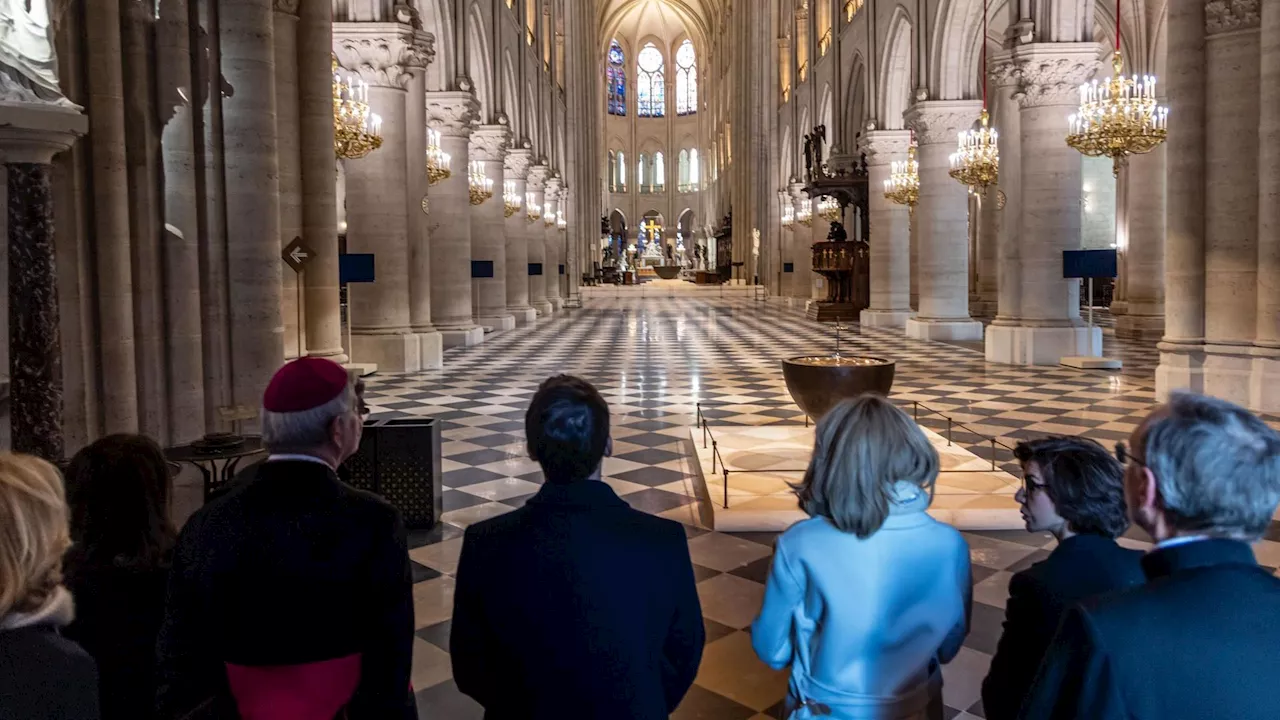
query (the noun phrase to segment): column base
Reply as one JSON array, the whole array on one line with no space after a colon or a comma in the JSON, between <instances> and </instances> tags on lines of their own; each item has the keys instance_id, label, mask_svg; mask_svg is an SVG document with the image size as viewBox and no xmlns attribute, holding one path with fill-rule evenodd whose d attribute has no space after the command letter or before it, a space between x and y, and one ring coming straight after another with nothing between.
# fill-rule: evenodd
<instances>
[{"instance_id":1,"label":"column base","mask_svg":"<svg viewBox=\"0 0 1280 720\"><path fill-rule=\"evenodd\" d=\"M1203 392L1205 384L1204 373L1204 347L1199 345L1168 343L1160 343L1160 361L1156 369L1156 399L1161 402L1165 402L1174 390L1189 390L1195 392Z\"/></svg>"},{"instance_id":2,"label":"column base","mask_svg":"<svg viewBox=\"0 0 1280 720\"><path fill-rule=\"evenodd\" d=\"M441 333L433 331L418 333L420 344L421 365L423 370L430 369L438 369L443 367L443 339Z\"/></svg>"},{"instance_id":3,"label":"column base","mask_svg":"<svg viewBox=\"0 0 1280 720\"><path fill-rule=\"evenodd\" d=\"M970 317L995 317L998 311L998 302L993 300L983 299L971 299L969 305Z\"/></svg>"},{"instance_id":4,"label":"column base","mask_svg":"<svg viewBox=\"0 0 1280 720\"><path fill-rule=\"evenodd\" d=\"M464 347L469 347L480 344L484 338L484 329L478 325L469 328L455 329L442 329L440 332L443 348Z\"/></svg>"},{"instance_id":5,"label":"column base","mask_svg":"<svg viewBox=\"0 0 1280 720\"><path fill-rule=\"evenodd\" d=\"M531 307L508 307L507 311L513 314L517 327L523 327L534 324L538 313Z\"/></svg>"},{"instance_id":6,"label":"column base","mask_svg":"<svg viewBox=\"0 0 1280 720\"><path fill-rule=\"evenodd\" d=\"M554 309L551 303L545 300L533 301L531 304L535 310L538 317L542 317L552 314Z\"/></svg>"},{"instance_id":7,"label":"column base","mask_svg":"<svg viewBox=\"0 0 1280 720\"><path fill-rule=\"evenodd\" d=\"M1102 342L1102 328L1082 326L1051 327L992 325L986 331L985 357L988 362L1019 365L1058 365L1062 357L1073 356L1096 357L1101 356Z\"/></svg>"},{"instance_id":8,"label":"column base","mask_svg":"<svg viewBox=\"0 0 1280 720\"><path fill-rule=\"evenodd\" d=\"M1250 406L1250 393L1252 385L1253 361L1251 346L1220 346L1206 345L1203 366L1204 394L1225 399L1243 406Z\"/></svg>"},{"instance_id":9,"label":"column base","mask_svg":"<svg viewBox=\"0 0 1280 720\"><path fill-rule=\"evenodd\" d=\"M1280 349L1270 348L1257 348L1257 352L1266 354L1260 357L1254 357L1251 372L1249 407L1265 412L1272 413L1280 412Z\"/></svg>"},{"instance_id":10,"label":"column base","mask_svg":"<svg viewBox=\"0 0 1280 720\"><path fill-rule=\"evenodd\" d=\"M859 321L862 326L866 327L889 328L903 328L912 315L911 310L883 310L867 309L861 311Z\"/></svg>"},{"instance_id":11,"label":"column base","mask_svg":"<svg viewBox=\"0 0 1280 720\"><path fill-rule=\"evenodd\" d=\"M349 358L344 349L340 347L329 349L307 349L306 356L311 357L327 359L339 364L346 364Z\"/></svg>"},{"instance_id":12,"label":"column base","mask_svg":"<svg viewBox=\"0 0 1280 720\"><path fill-rule=\"evenodd\" d=\"M1115 316L1115 335L1122 338L1144 340L1159 341L1164 335L1165 321L1163 315L1150 316L1123 314Z\"/></svg>"},{"instance_id":13,"label":"column base","mask_svg":"<svg viewBox=\"0 0 1280 720\"><path fill-rule=\"evenodd\" d=\"M506 314L506 315L492 315L476 316L476 321L486 328L491 328L490 332L500 332L514 329L516 325L516 321L513 315Z\"/></svg>"},{"instance_id":14,"label":"column base","mask_svg":"<svg viewBox=\"0 0 1280 720\"><path fill-rule=\"evenodd\" d=\"M552 312L559 312L563 307L563 299L559 297L550 297L546 299L552 307Z\"/></svg>"},{"instance_id":15,"label":"column base","mask_svg":"<svg viewBox=\"0 0 1280 720\"><path fill-rule=\"evenodd\" d=\"M364 334L356 332L351 335L353 363L360 364L374 363L379 370L396 373L421 371L424 367L423 362L421 336L415 333L387 334Z\"/></svg>"},{"instance_id":16,"label":"column base","mask_svg":"<svg viewBox=\"0 0 1280 720\"><path fill-rule=\"evenodd\" d=\"M905 333L907 337L926 340L945 341L981 341L983 337L983 326L981 322L970 320L923 320L916 318L908 318L905 323Z\"/></svg>"}]
</instances>

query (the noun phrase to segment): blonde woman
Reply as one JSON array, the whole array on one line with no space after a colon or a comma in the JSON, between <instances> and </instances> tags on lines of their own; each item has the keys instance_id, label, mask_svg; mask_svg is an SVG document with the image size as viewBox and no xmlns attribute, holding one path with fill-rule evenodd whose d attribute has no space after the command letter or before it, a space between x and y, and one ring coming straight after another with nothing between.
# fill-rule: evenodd
<instances>
[{"instance_id":1,"label":"blonde woman","mask_svg":"<svg viewBox=\"0 0 1280 720\"><path fill-rule=\"evenodd\" d=\"M37 718L44 720L95 720L99 717L97 678L93 660L78 645L62 637L59 630L73 619L71 594L62 586L62 558L70 543L67 513L62 480L56 469L45 461L28 456L0 452L0 719Z\"/></svg>"},{"instance_id":2,"label":"blonde woman","mask_svg":"<svg viewBox=\"0 0 1280 720\"><path fill-rule=\"evenodd\" d=\"M813 459L796 493L809 519L798 523L779 536L761 613L752 626L752 642L757 655L775 670L791 665L787 719L830 718L838 720L929 720L942 717L940 664L950 661L957 653L967 633L971 596L969 550L956 529L933 520L927 513L939 467L938 455L922 431L905 413L880 396L866 395L837 404L818 424Z\"/></svg>"}]
</instances>

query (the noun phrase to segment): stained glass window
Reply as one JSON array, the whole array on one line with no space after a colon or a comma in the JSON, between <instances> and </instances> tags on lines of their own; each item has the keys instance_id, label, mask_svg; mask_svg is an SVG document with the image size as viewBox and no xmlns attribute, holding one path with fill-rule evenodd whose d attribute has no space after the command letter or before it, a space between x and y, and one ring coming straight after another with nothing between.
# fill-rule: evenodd
<instances>
[{"instance_id":1,"label":"stained glass window","mask_svg":"<svg viewBox=\"0 0 1280 720\"><path fill-rule=\"evenodd\" d=\"M661 51L652 43L647 43L638 56L638 72L637 83L638 117L663 117L665 113L665 96L664 63Z\"/></svg>"},{"instance_id":2,"label":"stained glass window","mask_svg":"<svg viewBox=\"0 0 1280 720\"><path fill-rule=\"evenodd\" d=\"M617 40L613 40L610 46L608 58L606 95L608 99L608 111L610 115L626 116L626 88L625 55Z\"/></svg>"},{"instance_id":3,"label":"stained glass window","mask_svg":"<svg viewBox=\"0 0 1280 720\"><path fill-rule=\"evenodd\" d=\"M697 113L697 79L696 54L692 42L687 39L681 45L676 53L677 71L677 85L676 92L677 114L682 116Z\"/></svg>"}]
</instances>

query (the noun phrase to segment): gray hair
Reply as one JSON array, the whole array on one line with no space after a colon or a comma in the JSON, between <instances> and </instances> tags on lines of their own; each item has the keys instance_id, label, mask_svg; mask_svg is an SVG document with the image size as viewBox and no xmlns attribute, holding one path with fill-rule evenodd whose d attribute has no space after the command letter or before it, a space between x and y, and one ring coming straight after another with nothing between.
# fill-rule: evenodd
<instances>
[{"instance_id":1,"label":"gray hair","mask_svg":"<svg viewBox=\"0 0 1280 720\"><path fill-rule=\"evenodd\" d=\"M903 481L932 493L941 464L937 452L919 426L897 406L879 395L865 394L839 403L818 422L812 459L801 483L793 487L803 510L809 515L826 517L838 529L866 539L880 528L889 514L896 484Z\"/></svg>"},{"instance_id":2,"label":"gray hair","mask_svg":"<svg viewBox=\"0 0 1280 720\"><path fill-rule=\"evenodd\" d=\"M1168 521L1177 531L1252 541L1264 534L1280 501L1280 435L1247 410L1224 400L1181 391L1172 396L1167 406L1169 415L1153 421L1147 431L1144 452L1146 465L1154 475Z\"/></svg>"},{"instance_id":3,"label":"gray hair","mask_svg":"<svg viewBox=\"0 0 1280 720\"><path fill-rule=\"evenodd\" d=\"M273 412L262 409L261 414L262 440L267 450L272 453L291 453L312 451L327 445L330 440L330 427L335 419L355 409L356 396L354 385L349 381L345 390L332 400L313 409L296 412Z\"/></svg>"}]
</instances>

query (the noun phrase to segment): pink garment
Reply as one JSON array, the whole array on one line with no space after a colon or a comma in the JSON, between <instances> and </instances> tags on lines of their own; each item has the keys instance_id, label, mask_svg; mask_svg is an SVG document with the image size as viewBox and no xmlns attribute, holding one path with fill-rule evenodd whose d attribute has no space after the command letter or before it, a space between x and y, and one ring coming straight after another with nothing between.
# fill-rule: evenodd
<instances>
[{"instance_id":1,"label":"pink garment","mask_svg":"<svg viewBox=\"0 0 1280 720\"><path fill-rule=\"evenodd\" d=\"M361 674L361 655L357 653L336 659L297 665L255 667L230 664L226 665L230 689L243 720L333 720L350 701L358 686Z\"/></svg>"}]
</instances>

